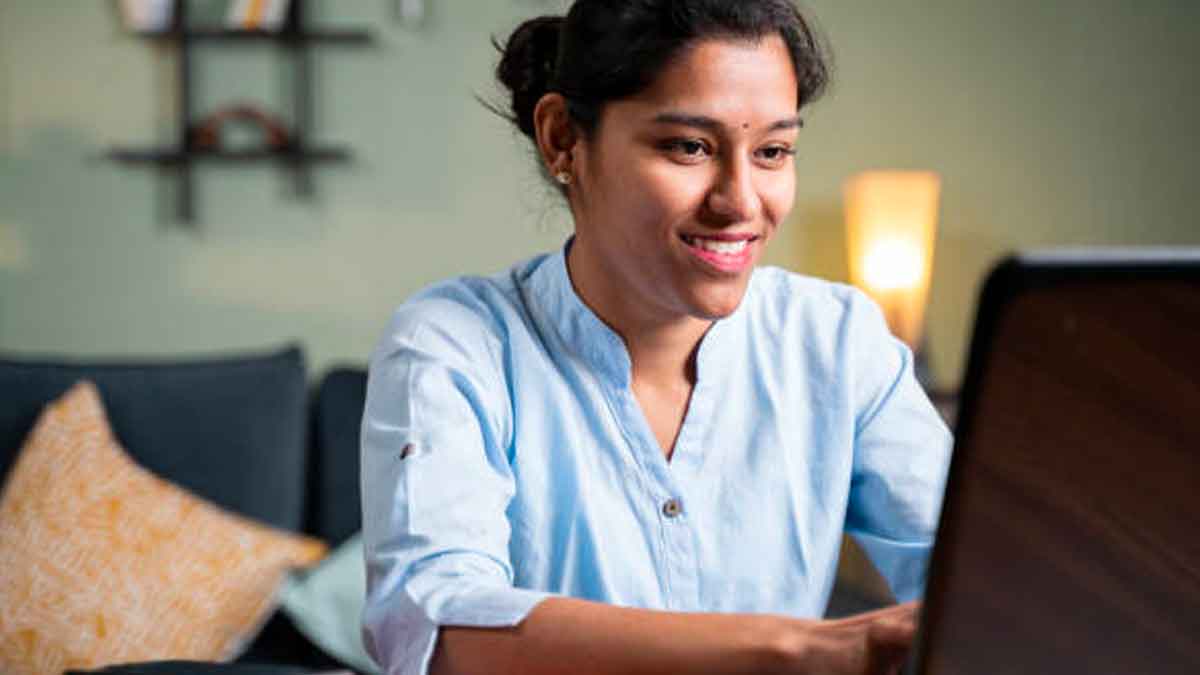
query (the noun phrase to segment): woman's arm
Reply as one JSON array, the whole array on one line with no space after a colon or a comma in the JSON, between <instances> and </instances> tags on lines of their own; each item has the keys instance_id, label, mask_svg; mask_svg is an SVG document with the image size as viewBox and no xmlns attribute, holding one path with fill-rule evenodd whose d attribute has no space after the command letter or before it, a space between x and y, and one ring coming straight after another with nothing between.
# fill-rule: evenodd
<instances>
[{"instance_id":1,"label":"woman's arm","mask_svg":"<svg viewBox=\"0 0 1200 675\"><path fill-rule=\"evenodd\" d=\"M542 601L517 627L505 629L442 627L430 672L436 675L473 675L494 674L547 675L567 672L575 675L726 674L819 674L823 675L893 673L902 665L915 629L916 604L910 603L836 621L810 621L771 615L667 612L619 607L556 596Z\"/></svg>"},{"instance_id":2,"label":"woman's arm","mask_svg":"<svg viewBox=\"0 0 1200 675\"><path fill-rule=\"evenodd\" d=\"M845 526L888 583L895 597L901 601L919 598L923 592L927 563L935 534L953 442L948 429L915 377L913 353L899 340L890 334L879 307L858 291L853 304L854 319L849 340L853 362L846 370L854 373L854 405L857 412L852 477Z\"/></svg>"}]
</instances>

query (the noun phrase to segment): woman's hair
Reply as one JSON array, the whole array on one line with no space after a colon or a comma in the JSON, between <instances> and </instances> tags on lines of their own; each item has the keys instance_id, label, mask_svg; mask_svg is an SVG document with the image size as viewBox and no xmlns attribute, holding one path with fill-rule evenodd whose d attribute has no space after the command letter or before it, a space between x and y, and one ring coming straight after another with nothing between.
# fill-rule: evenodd
<instances>
[{"instance_id":1,"label":"woman's hair","mask_svg":"<svg viewBox=\"0 0 1200 675\"><path fill-rule=\"evenodd\" d=\"M668 63L694 42L709 38L757 40L778 33L788 48L797 78L799 108L820 95L828 80L826 59L812 29L791 0L575 0L566 16L542 16L521 23L503 45L493 40L502 57L496 69L497 79L512 93L508 106L490 108L513 122L527 136L536 141L533 116L535 106L545 93L557 92L566 99L570 119L587 135L594 133L605 103L634 95L650 85Z\"/></svg>"}]
</instances>

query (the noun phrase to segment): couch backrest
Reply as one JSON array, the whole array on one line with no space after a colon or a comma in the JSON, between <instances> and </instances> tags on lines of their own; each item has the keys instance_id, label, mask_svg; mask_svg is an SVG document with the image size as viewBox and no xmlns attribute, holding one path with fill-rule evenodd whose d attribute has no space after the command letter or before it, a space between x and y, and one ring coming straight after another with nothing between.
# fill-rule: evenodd
<instances>
[{"instance_id":1,"label":"couch backrest","mask_svg":"<svg viewBox=\"0 0 1200 675\"><path fill-rule=\"evenodd\" d=\"M225 507L277 527L300 532L306 525L306 491L309 487L308 396L304 364L300 348L292 346L270 354L172 361L70 362L31 359L0 359L0 480L6 477L24 440L43 407L82 378L97 384L116 437L137 461L155 473Z\"/></svg>"},{"instance_id":2,"label":"couch backrest","mask_svg":"<svg viewBox=\"0 0 1200 675\"><path fill-rule=\"evenodd\" d=\"M333 545L337 545L359 530L361 525L360 482L360 428L366 393L366 371L361 368L336 368L327 373L319 384L313 401L312 428L312 470L310 474L308 524L306 529Z\"/></svg>"}]
</instances>

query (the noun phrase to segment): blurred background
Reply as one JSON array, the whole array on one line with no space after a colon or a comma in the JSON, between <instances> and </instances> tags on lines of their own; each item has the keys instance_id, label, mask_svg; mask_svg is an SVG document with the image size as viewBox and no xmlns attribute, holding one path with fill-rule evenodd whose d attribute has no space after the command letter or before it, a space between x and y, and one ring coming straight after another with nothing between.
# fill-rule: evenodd
<instances>
[{"instance_id":1,"label":"blurred background","mask_svg":"<svg viewBox=\"0 0 1200 675\"><path fill-rule=\"evenodd\" d=\"M261 348L297 339L314 374L335 363L363 364L392 309L421 286L450 275L500 271L518 259L559 246L569 231L564 207L538 176L528 143L474 100L494 97L492 35L505 36L522 18L562 9L563 3L530 0L308 1L309 26L365 29L372 39L365 46L311 45L312 142L342 145L354 155L350 162L314 165L312 199L298 198L288 171L268 163L195 165L193 221L176 218L176 183L169 172L104 159L110 148L169 145L176 137L178 45L127 32L115 2L46 2L7 0L0 4L0 349L8 352L87 356L153 356ZM770 264L838 280L849 279L841 186L850 176L868 169L918 169L941 175L941 195L925 341L934 385L952 391L960 379L978 286L990 263L1005 252L1030 246L1100 244L1176 245L1200 243L1195 163L1200 153L1200 93L1194 68L1200 61L1200 5L1192 0L1012 0L918 0L900 3L857 0L809 0L805 5L834 49L834 86L809 112L799 142L797 207L768 254ZM199 116L233 101L248 101L288 119L292 82L286 51L266 44L216 43L192 49L192 111ZM191 1L192 18L223 17L225 2Z\"/></svg>"}]
</instances>

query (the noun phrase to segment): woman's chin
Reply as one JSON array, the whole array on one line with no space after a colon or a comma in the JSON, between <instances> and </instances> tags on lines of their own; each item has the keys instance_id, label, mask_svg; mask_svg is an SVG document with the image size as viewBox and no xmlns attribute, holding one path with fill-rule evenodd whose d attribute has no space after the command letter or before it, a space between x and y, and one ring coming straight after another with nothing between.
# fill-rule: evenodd
<instances>
[{"instance_id":1,"label":"woman's chin","mask_svg":"<svg viewBox=\"0 0 1200 675\"><path fill-rule=\"evenodd\" d=\"M693 296L692 307L694 316L708 320L717 320L725 318L734 313L740 305L744 297L748 280L738 282L720 284L718 288L707 288Z\"/></svg>"}]
</instances>

